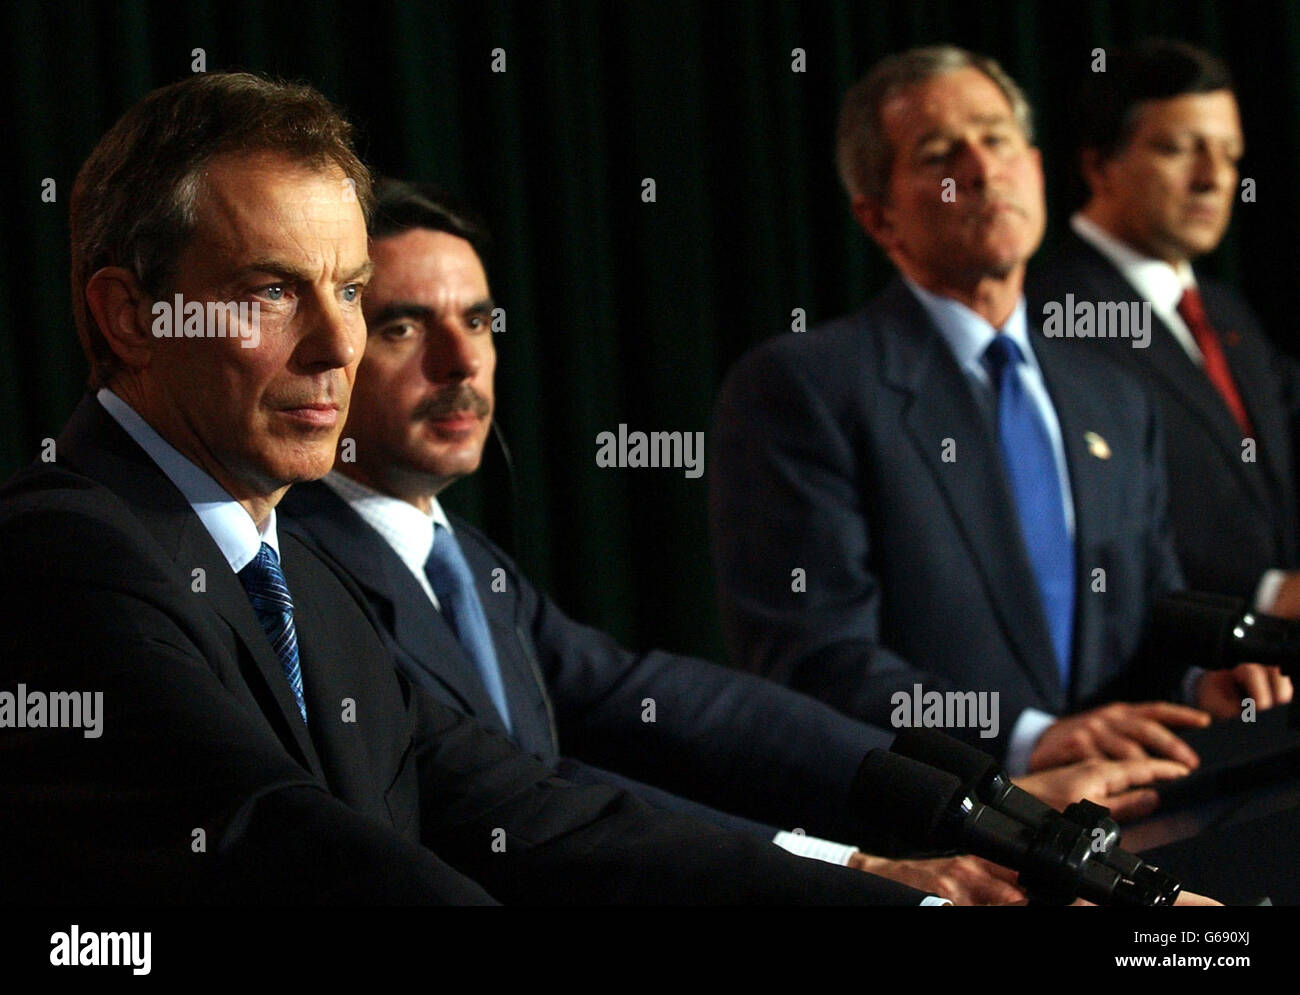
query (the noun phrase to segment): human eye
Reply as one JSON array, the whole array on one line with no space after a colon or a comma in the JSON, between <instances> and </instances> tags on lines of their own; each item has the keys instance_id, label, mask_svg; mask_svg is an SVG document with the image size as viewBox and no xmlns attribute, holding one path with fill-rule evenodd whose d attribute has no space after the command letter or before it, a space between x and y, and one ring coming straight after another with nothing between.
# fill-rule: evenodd
<instances>
[{"instance_id":1,"label":"human eye","mask_svg":"<svg viewBox=\"0 0 1300 995\"><path fill-rule=\"evenodd\" d=\"M262 297L271 302L279 302L285 299L287 292L286 284L280 283L262 286L253 290L253 294Z\"/></svg>"},{"instance_id":2,"label":"human eye","mask_svg":"<svg viewBox=\"0 0 1300 995\"><path fill-rule=\"evenodd\" d=\"M419 334L419 328L415 322L408 320L402 320L390 323L379 329L378 333L388 340L393 341L400 341L412 339Z\"/></svg>"}]
</instances>

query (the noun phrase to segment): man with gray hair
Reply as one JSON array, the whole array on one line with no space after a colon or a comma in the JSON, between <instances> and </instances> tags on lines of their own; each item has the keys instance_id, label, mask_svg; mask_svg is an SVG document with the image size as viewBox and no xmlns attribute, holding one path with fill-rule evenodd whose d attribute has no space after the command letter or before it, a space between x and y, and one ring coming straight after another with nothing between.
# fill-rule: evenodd
<instances>
[{"instance_id":1,"label":"man with gray hair","mask_svg":"<svg viewBox=\"0 0 1300 995\"><path fill-rule=\"evenodd\" d=\"M1001 708L1001 729L991 741L970 721L948 731L999 754L1013 774L1093 757L1160 755L1194 765L1198 759L1170 727L1201 725L1231 708L1237 686L1195 675L1147 650L1148 611L1160 595L1183 586L1167 523L1165 483L1155 414L1139 383L1099 355L1042 336L1021 295L1026 262L1039 245L1046 225L1043 180L1028 103L1015 83L993 60L944 45L888 56L847 93L839 121L838 164L854 217L899 270L893 284L857 314L766 342L743 358L727 378L717 406L709 510L724 629L735 661L879 725L951 724L954 712L929 703L988 697Z\"/></svg>"}]
</instances>

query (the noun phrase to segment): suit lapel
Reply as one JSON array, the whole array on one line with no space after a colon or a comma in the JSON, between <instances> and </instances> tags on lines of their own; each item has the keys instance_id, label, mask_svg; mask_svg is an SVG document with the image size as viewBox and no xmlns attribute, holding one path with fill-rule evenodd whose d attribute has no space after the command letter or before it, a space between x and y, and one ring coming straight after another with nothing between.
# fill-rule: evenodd
<instances>
[{"instance_id":1,"label":"suit lapel","mask_svg":"<svg viewBox=\"0 0 1300 995\"><path fill-rule=\"evenodd\" d=\"M286 747L312 772L323 779L322 768L282 668L238 578L182 494L92 396L82 401L59 440L59 451L67 454L72 464L120 493L174 562L180 576L186 579L196 598L202 598L226 622L256 667L245 669L244 678Z\"/></svg>"},{"instance_id":2,"label":"suit lapel","mask_svg":"<svg viewBox=\"0 0 1300 995\"><path fill-rule=\"evenodd\" d=\"M1018 527L1018 513L1007 484L995 436L965 376L923 308L900 281L895 281L872 308L872 320L881 331L885 380L907 395L902 414L904 427L946 501L985 583L986 591L1005 634L1031 680L1046 701L1058 700L1061 694L1052 643L1034 576ZM955 460L945 461L944 439L955 441Z\"/></svg>"},{"instance_id":3,"label":"suit lapel","mask_svg":"<svg viewBox=\"0 0 1300 995\"><path fill-rule=\"evenodd\" d=\"M1152 311L1151 345L1132 358L1158 380L1203 424L1208 435L1222 450L1247 491L1266 510L1270 502L1259 475L1251 472L1242 459L1242 438L1240 430L1225 404L1201 368L1191 358L1164 321ZM1071 232L1070 252L1079 262L1082 279L1078 288L1069 288L1078 296L1105 302L1128 302L1142 299L1138 293L1109 260L1078 236ZM1239 349L1227 347L1227 332L1209 309L1207 301L1207 317L1224 338L1230 366L1245 399L1252 421L1256 414L1249 404L1252 388L1258 390L1254 369L1244 369ZM1261 440L1261 450L1272 448ZM1277 429L1266 421L1271 434ZM1132 348L1125 342L1121 347Z\"/></svg>"},{"instance_id":4,"label":"suit lapel","mask_svg":"<svg viewBox=\"0 0 1300 995\"><path fill-rule=\"evenodd\" d=\"M542 755L559 755L559 744L554 710L536 654L532 637L522 629L519 616L520 590L510 591L505 585L520 586L520 578L500 576L503 586L494 589L495 571L504 569L498 556L476 531L455 516L450 516L459 542L472 571L493 639L510 709L514 740L524 748Z\"/></svg>"},{"instance_id":5,"label":"suit lapel","mask_svg":"<svg viewBox=\"0 0 1300 995\"><path fill-rule=\"evenodd\" d=\"M1285 471L1280 461L1284 447L1288 446L1288 432L1280 405L1253 403L1255 398L1264 397L1276 389L1266 353L1249 347L1223 306L1219 294L1206 285L1204 295L1208 319L1220 334L1229 367L1245 404L1258 442L1257 460L1274 491L1273 495L1264 495L1258 490L1252 491L1265 502L1265 508L1271 509L1283 496ZM1245 472L1246 464L1241 458L1241 441L1238 436L1235 440L1234 463L1248 480L1255 480L1255 475Z\"/></svg>"},{"instance_id":6,"label":"suit lapel","mask_svg":"<svg viewBox=\"0 0 1300 995\"><path fill-rule=\"evenodd\" d=\"M1087 595L1094 565L1088 558L1097 541L1103 504L1092 496L1107 493L1114 483L1103 475L1104 462L1086 444L1089 433L1106 427L1093 410L1096 400L1094 383L1077 375L1077 357L1059 346L1062 340L1044 338L1035 322L1031 322L1030 332L1033 345L1060 427L1071 491L1075 525L1076 577L1075 617L1071 679L1073 687L1091 687L1094 681L1088 670L1101 664L1102 656L1095 646L1103 624L1102 600Z\"/></svg>"},{"instance_id":7,"label":"suit lapel","mask_svg":"<svg viewBox=\"0 0 1300 995\"><path fill-rule=\"evenodd\" d=\"M426 593L391 547L370 525L325 484L316 482L293 487L284 509L328 554L341 563L376 607L400 649L411 658L458 703L460 708L483 725L505 732L500 717L472 663L441 613L433 609Z\"/></svg>"}]
</instances>

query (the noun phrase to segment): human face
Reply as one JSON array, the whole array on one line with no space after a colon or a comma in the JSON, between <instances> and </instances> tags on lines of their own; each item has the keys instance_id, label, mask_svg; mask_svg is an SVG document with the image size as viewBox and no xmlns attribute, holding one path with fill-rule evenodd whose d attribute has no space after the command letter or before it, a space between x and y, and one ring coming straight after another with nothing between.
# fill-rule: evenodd
<instances>
[{"instance_id":1,"label":"human face","mask_svg":"<svg viewBox=\"0 0 1300 995\"><path fill-rule=\"evenodd\" d=\"M346 435L355 440L355 463L340 463L340 470L375 488L427 510L432 496L448 484L478 469L493 413L495 352L491 329L492 302L484 268L472 246L462 238L440 231L413 229L371 243L376 275L367 293L365 311L370 339L358 375Z\"/></svg>"},{"instance_id":2,"label":"human face","mask_svg":"<svg viewBox=\"0 0 1300 995\"><path fill-rule=\"evenodd\" d=\"M881 107L882 128L894 154L885 203L855 205L855 213L903 273L928 289L941 292L973 287L989 277L1000 280L1019 272L1040 242L1045 228L1045 203L1039 154L1018 127L1008 101L990 78L970 67L933 77L902 90Z\"/></svg>"},{"instance_id":3,"label":"human face","mask_svg":"<svg viewBox=\"0 0 1300 995\"><path fill-rule=\"evenodd\" d=\"M185 301L245 302L257 305L260 325L255 347L238 337L154 338L149 363L136 374L136 397L147 420L237 499L255 505L293 482L317 478L329 471L346 413L354 374L366 341L360 294L370 272L364 217L340 169L310 169L276 156L219 158L209 164L198 198L195 233L179 255L166 302L179 293Z\"/></svg>"},{"instance_id":4,"label":"human face","mask_svg":"<svg viewBox=\"0 0 1300 995\"><path fill-rule=\"evenodd\" d=\"M1139 108L1134 133L1125 147L1114 157L1084 166L1093 196L1087 213L1118 237L1146 255L1173 263L1192 259L1216 248L1229 223L1238 180L1237 164L1243 152L1244 142L1236 99L1228 89L1145 102Z\"/></svg>"}]
</instances>

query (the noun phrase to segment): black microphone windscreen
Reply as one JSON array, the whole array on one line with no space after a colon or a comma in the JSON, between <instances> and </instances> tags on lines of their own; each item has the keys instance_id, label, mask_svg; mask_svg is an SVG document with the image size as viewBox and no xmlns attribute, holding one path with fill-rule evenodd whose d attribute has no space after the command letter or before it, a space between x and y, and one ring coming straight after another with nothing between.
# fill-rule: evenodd
<instances>
[{"instance_id":1,"label":"black microphone windscreen","mask_svg":"<svg viewBox=\"0 0 1300 995\"><path fill-rule=\"evenodd\" d=\"M953 737L934 729L916 728L902 730L896 737L891 747L892 752L950 773L957 777L966 791L987 804L994 800L982 796L981 789L989 778L1001 771L993 757Z\"/></svg>"},{"instance_id":2,"label":"black microphone windscreen","mask_svg":"<svg viewBox=\"0 0 1300 995\"><path fill-rule=\"evenodd\" d=\"M1153 647L1167 659L1191 666L1198 666L1210 669L1222 667L1230 659L1229 648L1233 627L1248 607L1244 599L1201 592L1181 591L1165 595L1158 600L1153 610L1151 637Z\"/></svg>"},{"instance_id":3,"label":"black microphone windscreen","mask_svg":"<svg viewBox=\"0 0 1300 995\"><path fill-rule=\"evenodd\" d=\"M920 846L948 847L957 844L955 832L947 826L947 818L954 810L958 800L965 792L959 780L950 774L902 756L879 750L871 750L864 759L855 778L853 797L868 799L876 806L877 818L887 823L888 828L900 838Z\"/></svg>"}]
</instances>

